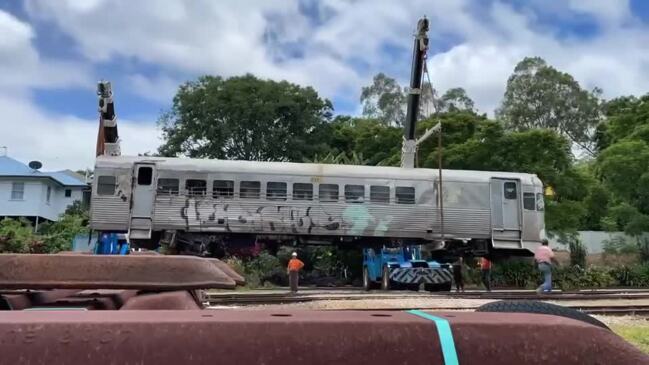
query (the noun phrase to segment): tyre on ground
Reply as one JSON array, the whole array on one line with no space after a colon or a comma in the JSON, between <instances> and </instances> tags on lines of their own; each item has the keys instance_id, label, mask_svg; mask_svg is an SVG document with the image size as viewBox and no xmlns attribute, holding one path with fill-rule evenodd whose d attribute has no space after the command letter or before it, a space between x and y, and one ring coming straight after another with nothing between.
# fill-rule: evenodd
<instances>
[{"instance_id":1,"label":"tyre on ground","mask_svg":"<svg viewBox=\"0 0 649 365\"><path fill-rule=\"evenodd\" d=\"M384 290L390 290L391 288L389 268L385 265L383 268L382 274L381 285L381 289Z\"/></svg>"},{"instance_id":2,"label":"tyre on ground","mask_svg":"<svg viewBox=\"0 0 649 365\"><path fill-rule=\"evenodd\" d=\"M583 312L567 307L543 302L528 300L506 300L488 303L481 306L476 309L477 312L521 313L542 314L553 315L572 319L591 324L602 328L609 329L605 324Z\"/></svg>"}]
</instances>

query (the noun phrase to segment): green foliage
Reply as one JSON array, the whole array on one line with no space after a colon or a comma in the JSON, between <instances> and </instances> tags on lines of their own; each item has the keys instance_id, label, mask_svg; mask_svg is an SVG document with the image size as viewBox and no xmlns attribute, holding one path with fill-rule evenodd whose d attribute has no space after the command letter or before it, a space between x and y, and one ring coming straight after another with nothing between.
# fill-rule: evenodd
<instances>
[{"instance_id":1,"label":"green foliage","mask_svg":"<svg viewBox=\"0 0 649 365\"><path fill-rule=\"evenodd\" d=\"M573 239L569 240L568 244L570 255L570 264L573 266L578 266L583 268L586 267L586 260L587 252L586 248L576 234Z\"/></svg>"},{"instance_id":2,"label":"green foliage","mask_svg":"<svg viewBox=\"0 0 649 365\"><path fill-rule=\"evenodd\" d=\"M70 250L72 249L72 241L77 234L89 232L86 225L87 218L81 215L62 214L58 221L50 223L39 231L41 235L42 244L32 249L36 253L53 253Z\"/></svg>"},{"instance_id":3,"label":"green foliage","mask_svg":"<svg viewBox=\"0 0 649 365\"><path fill-rule=\"evenodd\" d=\"M641 180L641 176L649 169L649 145L642 141L623 141L612 145L602 152L597 158L598 166L598 175L605 187L617 196L627 201L631 202L639 190L639 184Z\"/></svg>"},{"instance_id":4,"label":"green foliage","mask_svg":"<svg viewBox=\"0 0 649 365\"><path fill-rule=\"evenodd\" d=\"M593 267L584 268L580 266L572 266L568 267L553 268L553 285L565 291L587 288L605 288L615 284L615 280L607 268Z\"/></svg>"},{"instance_id":5,"label":"green foliage","mask_svg":"<svg viewBox=\"0 0 649 365\"><path fill-rule=\"evenodd\" d=\"M309 87L305 88L285 81L279 82L259 79L251 75L227 78L204 76L197 80L181 85L174 99L172 109L163 115L158 121L162 128L165 142L159 149L160 153L166 156L186 155L192 157L256 160L301 161L327 149L322 142L325 138L322 133L326 131L324 127L331 117L332 107L330 101L321 99L315 90Z\"/></svg>"},{"instance_id":6,"label":"green foliage","mask_svg":"<svg viewBox=\"0 0 649 365\"><path fill-rule=\"evenodd\" d=\"M649 263L646 262L642 264L631 266L623 266L614 268L609 272L618 285L632 287L649 287Z\"/></svg>"},{"instance_id":7,"label":"green foliage","mask_svg":"<svg viewBox=\"0 0 649 365\"><path fill-rule=\"evenodd\" d=\"M87 232L87 217L78 215L62 214L57 222L44 223L39 226L38 234L34 234L34 229L29 221L22 219L18 220L5 218L0 222L0 252L11 253L54 253L62 251L71 250L73 238L78 234Z\"/></svg>"},{"instance_id":8,"label":"green foliage","mask_svg":"<svg viewBox=\"0 0 649 365\"><path fill-rule=\"evenodd\" d=\"M466 93L465 89L461 88L451 88L446 91L438 101L438 112L447 112L466 111L473 112L475 107L474 102Z\"/></svg>"},{"instance_id":9,"label":"green foliage","mask_svg":"<svg viewBox=\"0 0 649 365\"><path fill-rule=\"evenodd\" d=\"M498 118L504 121L508 128L515 130L527 130L535 128L545 128L554 130L566 136L572 141L589 150L589 145L591 141L591 131L601 120L599 97L601 91L597 89L591 92L584 90L571 75L557 70L538 57L527 57L518 63L508 80L506 90L502 104L496 112Z\"/></svg>"},{"instance_id":10,"label":"green foliage","mask_svg":"<svg viewBox=\"0 0 649 365\"><path fill-rule=\"evenodd\" d=\"M407 95L395 79L389 77L382 72L374 76L372 85L362 88L360 101L363 105L363 116L370 118L375 118L388 125L402 125L406 117L404 105L406 104Z\"/></svg>"},{"instance_id":11,"label":"green foliage","mask_svg":"<svg viewBox=\"0 0 649 365\"><path fill-rule=\"evenodd\" d=\"M33 229L29 221L22 219L19 220L6 218L0 221L0 253L27 253L34 240Z\"/></svg>"}]
</instances>

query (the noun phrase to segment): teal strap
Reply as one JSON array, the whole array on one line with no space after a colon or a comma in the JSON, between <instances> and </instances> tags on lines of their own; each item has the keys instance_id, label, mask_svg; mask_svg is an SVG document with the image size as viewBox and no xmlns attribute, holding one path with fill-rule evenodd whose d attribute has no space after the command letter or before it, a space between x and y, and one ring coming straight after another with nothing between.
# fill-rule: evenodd
<instances>
[{"instance_id":1,"label":"teal strap","mask_svg":"<svg viewBox=\"0 0 649 365\"><path fill-rule=\"evenodd\" d=\"M427 319L434 322L436 326L441 347L445 365L459 365L459 363L455 346L453 336L449 322L445 319L431 315L419 310L409 310L408 313Z\"/></svg>"}]
</instances>

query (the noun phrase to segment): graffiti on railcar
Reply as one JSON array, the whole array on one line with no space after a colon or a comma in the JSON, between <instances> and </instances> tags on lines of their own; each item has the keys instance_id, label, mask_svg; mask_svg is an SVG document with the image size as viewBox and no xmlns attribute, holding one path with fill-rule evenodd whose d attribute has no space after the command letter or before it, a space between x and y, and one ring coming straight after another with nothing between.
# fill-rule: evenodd
<instances>
[{"instance_id":1,"label":"graffiti on railcar","mask_svg":"<svg viewBox=\"0 0 649 365\"><path fill-rule=\"evenodd\" d=\"M374 217L366 206L358 205L348 206L341 210L336 209L334 213L328 211L326 207L319 205L300 207L278 204L267 204L260 206L245 204L235 201L217 201L192 197L188 197L185 201L185 205L181 209L180 214L188 230L192 228L205 228L222 227L227 232L247 230L245 231L269 232L281 234L312 234L318 231L335 232L350 235L363 235L366 230L372 229L376 235L384 235L388 230L393 217L387 216L380 218Z\"/></svg>"}]
</instances>

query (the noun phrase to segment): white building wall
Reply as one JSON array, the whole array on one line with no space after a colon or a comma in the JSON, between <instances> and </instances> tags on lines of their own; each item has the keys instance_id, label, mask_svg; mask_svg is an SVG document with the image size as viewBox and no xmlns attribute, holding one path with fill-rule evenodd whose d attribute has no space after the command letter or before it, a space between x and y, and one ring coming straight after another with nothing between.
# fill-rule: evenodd
<instances>
[{"instance_id":1,"label":"white building wall","mask_svg":"<svg viewBox=\"0 0 649 365\"><path fill-rule=\"evenodd\" d=\"M83 187L63 187L47 179L38 180L12 179L0 179L0 216L39 216L51 220L57 220L60 214L64 213L66 208L76 200L82 201ZM12 185L13 181L25 183L24 195L22 200L11 200ZM50 203L47 202L47 186L50 186L51 190ZM65 189L71 189L71 197L65 197Z\"/></svg>"},{"instance_id":2,"label":"white building wall","mask_svg":"<svg viewBox=\"0 0 649 365\"><path fill-rule=\"evenodd\" d=\"M578 234L581 241L586 248L588 254L598 254L603 253L604 244L614 238L623 238L627 241L631 242L633 238L624 234L624 232L587 231L579 231ZM556 237L548 240L551 248L561 250L568 250L568 246L560 243Z\"/></svg>"},{"instance_id":3,"label":"white building wall","mask_svg":"<svg viewBox=\"0 0 649 365\"><path fill-rule=\"evenodd\" d=\"M0 216L36 216L40 214L41 204L45 197L40 195L43 190L41 181L28 180L24 179L0 179ZM12 200L12 182L24 182L24 192L22 200Z\"/></svg>"}]
</instances>

